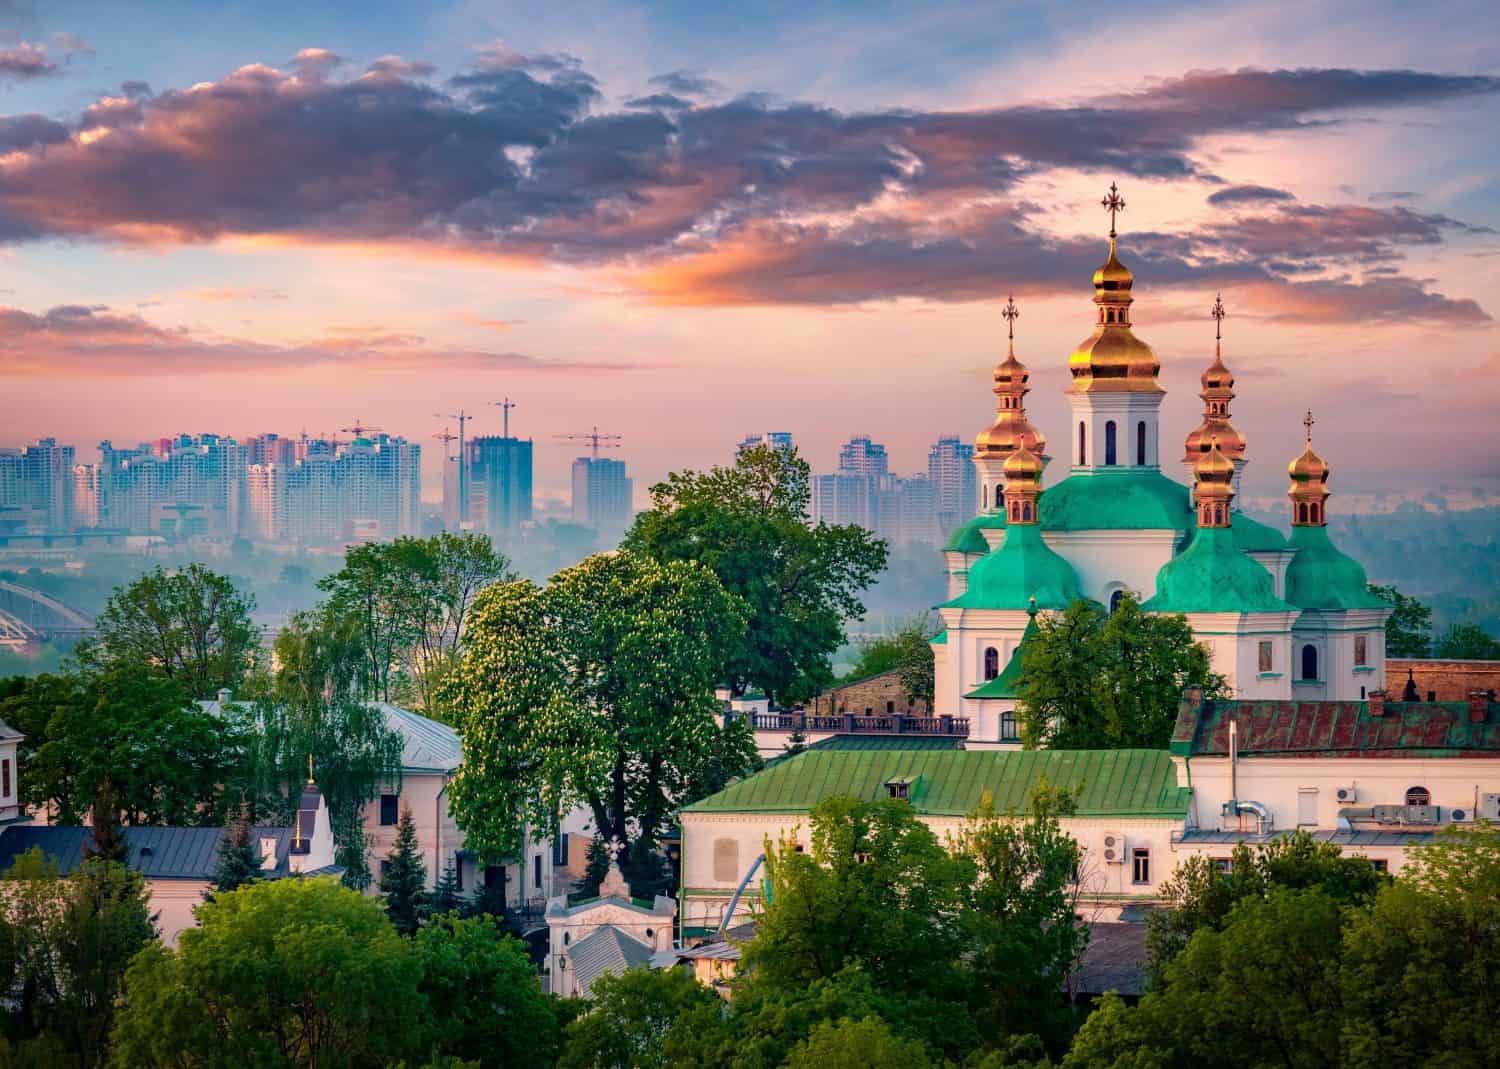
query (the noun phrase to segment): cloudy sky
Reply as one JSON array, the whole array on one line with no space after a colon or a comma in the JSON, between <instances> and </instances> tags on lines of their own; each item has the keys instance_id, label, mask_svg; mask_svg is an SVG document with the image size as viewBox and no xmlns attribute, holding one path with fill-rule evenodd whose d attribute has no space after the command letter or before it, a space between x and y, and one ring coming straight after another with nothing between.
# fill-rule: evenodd
<instances>
[{"instance_id":1,"label":"cloudy sky","mask_svg":"<svg viewBox=\"0 0 1500 1069\"><path fill-rule=\"evenodd\" d=\"M1089 276L1106 252L1101 194L1115 180L1126 198L1120 251L1137 273L1135 324L1163 359L1165 456L1198 420L1197 376L1212 354L1212 296L1224 292L1226 357L1239 382L1234 417L1249 439L1248 497L1274 501L1311 406L1319 443L1351 508L1438 493L1458 505L1500 496L1500 36L1484 3L1138 3L1108 11L1058 4L486 2L0 2L0 445L52 433L81 447L187 432L332 431L358 420L423 440L435 468L443 413L465 406L493 433L502 396L518 400L512 427L538 440L538 483L561 492L573 448L552 436L593 426L619 433L640 486L673 467L720 461L747 431L792 430L816 467L832 467L838 441L862 432L888 443L895 469L917 470L936 435L974 436L993 410L988 374L1004 347L1001 305L1011 292L1021 307L1017 351L1033 370L1032 415L1055 442L1064 439L1066 356L1092 325Z\"/></svg>"}]
</instances>

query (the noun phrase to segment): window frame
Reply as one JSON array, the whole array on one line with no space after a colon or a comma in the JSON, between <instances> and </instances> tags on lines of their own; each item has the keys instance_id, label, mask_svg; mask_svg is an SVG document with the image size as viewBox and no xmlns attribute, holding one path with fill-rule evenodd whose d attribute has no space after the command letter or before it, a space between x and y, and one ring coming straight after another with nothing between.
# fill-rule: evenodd
<instances>
[{"instance_id":1,"label":"window frame","mask_svg":"<svg viewBox=\"0 0 1500 1069\"><path fill-rule=\"evenodd\" d=\"M1151 881L1151 860L1149 847L1131 847L1132 885L1149 885Z\"/></svg>"},{"instance_id":2,"label":"window frame","mask_svg":"<svg viewBox=\"0 0 1500 1069\"><path fill-rule=\"evenodd\" d=\"M382 793L380 798L379 827L393 827L399 823L400 815L400 792L394 793ZM387 819L387 805L390 805L391 817Z\"/></svg>"}]
</instances>

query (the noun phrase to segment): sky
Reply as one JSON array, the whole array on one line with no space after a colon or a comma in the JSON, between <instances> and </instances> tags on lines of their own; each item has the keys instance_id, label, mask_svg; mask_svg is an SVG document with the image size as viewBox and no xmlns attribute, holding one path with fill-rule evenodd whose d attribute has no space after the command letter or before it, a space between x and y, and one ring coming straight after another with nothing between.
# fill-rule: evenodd
<instances>
[{"instance_id":1,"label":"sky","mask_svg":"<svg viewBox=\"0 0 1500 1069\"><path fill-rule=\"evenodd\" d=\"M470 432L499 433L499 399L513 398L512 432L535 438L540 492L565 496L574 431L616 432L639 491L670 470L725 462L746 433L790 430L816 470L833 468L838 444L856 433L887 443L895 471L917 472L938 435L974 436L994 414L988 379L1006 344L1001 306L1015 295L1017 354L1032 370L1031 416L1065 459L1067 355L1093 328L1090 275L1106 254L1105 189L1121 188L1120 255L1136 274L1134 325L1162 359L1164 457L1201 418L1198 376L1212 357L1214 294L1224 294L1224 358L1238 379L1233 421L1248 437L1247 504L1278 509L1309 407L1339 507L1365 509L1424 499L1460 507L1500 502L1500 38L1486 3L1138 3L1108 10L1056 4L445 2L0 2L0 446L53 434L89 458L100 438L128 444L176 433L334 433L359 421L423 442L433 499L446 412L471 412Z\"/></svg>"}]
</instances>

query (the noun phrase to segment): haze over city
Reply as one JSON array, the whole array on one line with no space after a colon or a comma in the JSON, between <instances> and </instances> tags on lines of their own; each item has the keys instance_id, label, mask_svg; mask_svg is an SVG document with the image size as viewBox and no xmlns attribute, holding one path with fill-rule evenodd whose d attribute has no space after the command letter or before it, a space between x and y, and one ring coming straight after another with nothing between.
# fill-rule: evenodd
<instances>
[{"instance_id":1,"label":"haze over city","mask_svg":"<svg viewBox=\"0 0 1500 1069\"><path fill-rule=\"evenodd\" d=\"M1000 308L1011 293L1021 308L1016 348L1033 372L1032 418L1055 434L1062 428L1066 354L1091 325L1089 276L1105 249L1100 193L1114 179L1127 197L1120 244L1137 274L1135 325L1162 358L1164 440L1179 440L1196 418L1197 377L1212 347L1210 303L1225 294L1225 354L1240 381L1235 417L1249 441L1246 501L1278 499L1310 405L1343 494L1484 503L1496 491L1500 436L1490 410L1500 351L1491 298L1500 279L1500 188L1495 177L1500 49L1481 5L1144 5L1090 19L1047 5L972 5L935 14L898 5L793 5L729 12L684 5L407 4L202 6L166 2L111 20L104 4L3 5L0 237L3 241L0 445L52 434L82 449L179 433L331 432L358 419L424 443L424 498L440 497L437 412L514 396L513 433L535 438L538 495L563 496L575 451L551 436L596 426L620 434L638 493L671 468L723 461L746 432L790 430L816 469L832 469L837 443L863 432L890 446L892 471L918 471L938 435L971 436L994 408L987 379L1005 344Z\"/></svg>"}]
</instances>

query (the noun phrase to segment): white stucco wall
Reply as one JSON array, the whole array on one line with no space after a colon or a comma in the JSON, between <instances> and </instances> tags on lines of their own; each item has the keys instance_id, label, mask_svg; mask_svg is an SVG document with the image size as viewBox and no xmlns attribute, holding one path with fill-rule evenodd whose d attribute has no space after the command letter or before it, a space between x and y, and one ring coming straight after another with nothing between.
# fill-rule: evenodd
<instances>
[{"instance_id":1,"label":"white stucco wall","mask_svg":"<svg viewBox=\"0 0 1500 1069\"><path fill-rule=\"evenodd\" d=\"M1107 607L1113 590L1124 588L1133 591L1142 601L1154 595L1156 576L1160 569L1174 554L1178 533L1174 530L1115 530L1043 531L1043 541L1073 566L1080 580L1081 593Z\"/></svg>"}]
</instances>

